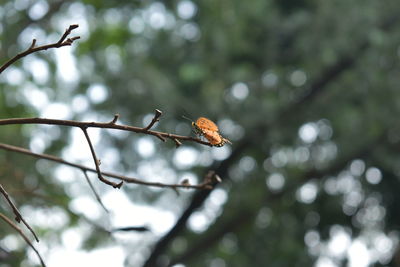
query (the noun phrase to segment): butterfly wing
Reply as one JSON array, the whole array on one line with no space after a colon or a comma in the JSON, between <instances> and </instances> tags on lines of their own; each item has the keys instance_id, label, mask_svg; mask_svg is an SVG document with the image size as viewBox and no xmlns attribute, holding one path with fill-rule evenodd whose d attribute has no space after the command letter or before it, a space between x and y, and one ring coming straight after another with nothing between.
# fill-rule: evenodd
<instances>
[{"instance_id":1,"label":"butterfly wing","mask_svg":"<svg viewBox=\"0 0 400 267\"><path fill-rule=\"evenodd\" d=\"M203 130L203 135L209 142L211 144L215 146L218 146L223 143L223 139L221 135L218 132L209 130Z\"/></svg>"},{"instance_id":2,"label":"butterfly wing","mask_svg":"<svg viewBox=\"0 0 400 267\"><path fill-rule=\"evenodd\" d=\"M228 139L224 138L219 132L219 130L216 124L212 121L208 119L203 117L199 117L196 121L192 123L197 134L205 137L211 145L219 147L223 146L226 143L231 143Z\"/></svg>"},{"instance_id":3,"label":"butterfly wing","mask_svg":"<svg viewBox=\"0 0 400 267\"><path fill-rule=\"evenodd\" d=\"M197 126L199 128L203 130L217 131L219 130L216 124L212 121L204 117L199 117L195 123Z\"/></svg>"}]
</instances>

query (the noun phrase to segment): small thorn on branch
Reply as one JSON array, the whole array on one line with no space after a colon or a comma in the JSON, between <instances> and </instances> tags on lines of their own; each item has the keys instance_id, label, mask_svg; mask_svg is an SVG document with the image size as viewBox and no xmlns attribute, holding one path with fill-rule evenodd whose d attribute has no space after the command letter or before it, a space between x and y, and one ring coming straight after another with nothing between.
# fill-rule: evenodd
<instances>
[{"instance_id":1,"label":"small thorn on branch","mask_svg":"<svg viewBox=\"0 0 400 267\"><path fill-rule=\"evenodd\" d=\"M33 39L31 45L28 50L33 49L35 47L36 43L36 39Z\"/></svg>"},{"instance_id":2,"label":"small thorn on branch","mask_svg":"<svg viewBox=\"0 0 400 267\"><path fill-rule=\"evenodd\" d=\"M166 138L165 138L159 134L154 135L157 136L161 141L166 142Z\"/></svg>"},{"instance_id":3,"label":"small thorn on branch","mask_svg":"<svg viewBox=\"0 0 400 267\"><path fill-rule=\"evenodd\" d=\"M215 173L213 176L214 181L218 183L221 183L222 181L221 177L217 174Z\"/></svg>"},{"instance_id":4,"label":"small thorn on branch","mask_svg":"<svg viewBox=\"0 0 400 267\"><path fill-rule=\"evenodd\" d=\"M109 123L111 124L115 124L119 118L120 116L120 114L115 114L113 120Z\"/></svg>"},{"instance_id":5,"label":"small thorn on branch","mask_svg":"<svg viewBox=\"0 0 400 267\"><path fill-rule=\"evenodd\" d=\"M159 121L159 117L162 115L162 111L161 111L157 109L155 109L155 114L152 120L149 124L145 129L145 131L148 131L155 123Z\"/></svg>"},{"instance_id":6,"label":"small thorn on branch","mask_svg":"<svg viewBox=\"0 0 400 267\"><path fill-rule=\"evenodd\" d=\"M177 148L181 145L183 144L177 139L175 138L173 139L175 143Z\"/></svg>"},{"instance_id":7,"label":"small thorn on branch","mask_svg":"<svg viewBox=\"0 0 400 267\"><path fill-rule=\"evenodd\" d=\"M188 179L184 179L181 183L181 185L186 186L190 186L190 183Z\"/></svg>"}]
</instances>

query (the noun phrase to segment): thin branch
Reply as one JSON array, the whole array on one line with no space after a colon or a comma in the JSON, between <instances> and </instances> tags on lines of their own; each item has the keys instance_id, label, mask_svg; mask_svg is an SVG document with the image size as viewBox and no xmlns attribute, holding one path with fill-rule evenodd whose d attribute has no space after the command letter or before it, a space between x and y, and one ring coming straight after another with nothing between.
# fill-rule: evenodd
<instances>
[{"instance_id":1,"label":"thin branch","mask_svg":"<svg viewBox=\"0 0 400 267\"><path fill-rule=\"evenodd\" d=\"M87 129L82 127L83 128L81 128L84 133L86 139L90 148L91 153L93 158L98 176L99 180L106 184L113 186L114 188L118 188L118 189L122 186L123 182L117 183L119 184L110 181L104 178L101 172L100 167L100 160L98 160L91 141L89 136L87 132Z\"/></svg>"},{"instance_id":2,"label":"thin branch","mask_svg":"<svg viewBox=\"0 0 400 267\"><path fill-rule=\"evenodd\" d=\"M40 254L30 241L29 239L18 226L13 223L8 217L1 213L0 212L0 217L13 228L20 234L25 241L34 251L37 255L43 267L47 267L46 266Z\"/></svg>"},{"instance_id":3,"label":"thin branch","mask_svg":"<svg viewBox=\"0 0 400 267\"><path fill-rule=\"evenodd\" d=\"M98 202L107 213L109 213L109 210L106 208L97 192L92 183L90 180L89 175L88 177L87 171L83 171L85 177L92 191L95 196L95 197Z\"/></svg>"},{"instance_id":4,"label":"thin branch","mask_svg":"<svg viewBox=\"0 0 400 267\"><path fill-rule=\"evenodd\" d=\"M39 242L39 240L37 236L31 227L25 220L17 208L11 200L7 192L0 183L0 192L5 198L8 203L12 209L13 212L15 216L15 220L19 223L22 221L25 226L27 227L34 237L37 242Z\"/></svg>"},{"instance_id":5,"label":"thin branch","mask_svg":"<svg viewBox=\"0 0 400 267\"><path fill-rule=\"evenodd\" d=\"M71 32L75 29L79 27L79 25L75 24L74 25L70 25L69 27L62 36L56 43L35 47L36 43L36 39L32 39L32 43L28 49L18 54L5 63L0 67L0 74L11 65L17 61L18 60L28 55L39 51L46 50L52 48L59 48L65 46L70 46L76 40L80 38L79 36L74 37L66 39Z\"/></svg>"},{"instance_id":6,"label":"thin branch","mask_svg":"<svg viewBox=\"0 0 400 267\"><path fill-rule=\"evenodd\" d=\"M118 183L118 184L108 180L109 179L104 178L101 172L99 165L100 165L100 161L98 160L91 141L86 128L83 127L81 128L84 133L85 136L91 151L92 156L94 161L99 180L106 184L113 186L114 188L118 188L118 189L122 186L123 182Z\"/></svg>"},{"instance_id":7,"label":"thin branch","mask_svg":"<svg viewBox=\"0 0 400 267\"><path fill-rule=\"evenodd\" d=\"M113 178L129 183L137 184L147 186L166 188L174 188L197 189L201 190L204 189L208 189L213 185L207 184L207 181L203 181L203 183L195 185L185 184L168 184L156 182L149 182L141 180L137 178L131 177L126 176L109 172L104 172L104 171L100 173L104 176ZM10 151L24 154L29 155L34 157L51 161L55 162L85 171L95 173L97 173L97 170L86 166L69 162L58 157L52 155L35 153L27 149L2 143L0 143L0 149L2 149Z\"/></svg>"},{"instance_id":8,"label":"thin branch","mask_svg":"<svg viewBox=\"0 0 400 267\"><path fill-rule=\"evenodd\" d=\"M148 130L146 128L117 124L113 123L114 120L110 122L105 123L93 122L82 122L70 120L49 119L43 118L10 118L0 120L0 125L8 125L31 124L39 124L52 125L67 126L83 128L94 128L113 129L132 132L139 133L156 136L163 141L169 139L175 142L175 139L182 141L190 141L209 146L213 146L210 143L194 137L188 136L184 136L168 133L156 131Z\"/></svg>"},{"instance_id":9,"label":"thin branch","mask_svg":"<svg viewBox=\"0 0 400 267\"><path fill-rule=\"evenodd\" d=\"M155 112L155 114L152 120L149 125L145 128L145 130L149 130L155 123L159 121L159 117L163 114L162 113L160 110L156 109Z\"/></svg>"}]
</instances>

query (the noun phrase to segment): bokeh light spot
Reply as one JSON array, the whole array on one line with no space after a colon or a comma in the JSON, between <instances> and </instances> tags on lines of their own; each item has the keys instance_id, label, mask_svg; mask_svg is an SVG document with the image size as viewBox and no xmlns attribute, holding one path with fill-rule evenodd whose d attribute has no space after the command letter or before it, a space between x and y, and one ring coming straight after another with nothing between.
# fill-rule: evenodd
<instances>
[{"instance_id":1,"label":"bokeh light spot","mask_svg":"<svg viewBox=\"0 0 400 267\"><path fill-rule=\"evenodd\" d=\"M371 184L376 184L380 183L381 179L382 179L382 175L381 171L377 168L373 167L369 168L368 168L365 175L366 175L366 180Z\"/></svg>"},{"instance_id":2,"label":"bokeh light spot","mask_svg":"<svg viewBox=\"0 0 400 267\"><path fill-rule=\"evenodd\" d=\"M358 176L362 175L365 170L365 165L364 161L363 161L359 159L355 159L357 160L353 160L350 166L350 171L352 175L357 176Z\"/></svg>"},{"instance_id":3,"label":"bokeh light spot","mask_svg":"<svg viewBox=\"0 0 400 267\"><path fill-rule=\"evenodd\" d=\"M193 17L196 13L197 12L197 8L193 2L185 0L178 3L177 12L178 12L178 16L183 19L189 19Z\"/></svg>"},{"instance_id":4,"label":"bokeh light spot","mask_svg":"<svg viewBox=\"0 0 400 267\"><path fill-rule=\"evenodd\" d=\"M87 94L89 98L92 103L97 104L104 102L107 99L108 95L108 91L106 87L104 85L100 84L94 84L90 86L87 91Z\"/></svg>"},{"instance_id":5,"label":"bokeh light spot","mask_svg":"<svg viewBox=\"0 0 400 267\"><path fill-rule=\"evenodd\" d=\"M270 88L276 86L278 82L278 77L275 73L271 72L265 72L262 77L262 81L263 85Z\"/></svg>"},{"instance_id":6,"label":"bokeh light spot","mask_svg":"<svg viewBox=\"0 0 400 267\"><path fill-rule=\"evenodd\" d=\"M299 135L302 140L307 143L313 143L316 139L318 135L318 129L316 124L314 123L307 123L303 125L302 125L300 129L299 130Z\"/></svg>"},{"instance_id":7,"label":"bokeh light spot","mask_svg":"<svg viewBox=\"0 0 400 267\"><path fill-rule=\"evenodd\" d=\"M268 177L266 181L268 188L269 188L273 191L277 191L281 190L285 183L285 179L283 175L279 173L273 173Z\"/></svg>"},{"instance_id":8,"label":"bokeh light spot","mask_svg":"<svg viewBox=\"0 0 400 267\"><path fill-rule=\"evenodd\" d=\"M33 20L38 20L42 18L48 12L49 8L47 1L41 0L37 1L35 1L33 5L31 7L28 12L29 17Z\"/></svg>"},{"instance_id":9,"label":"bokeh light spot","mask_svg":"<svg viewBox=\"0 0 400 267\"><path fill-rule=\"evenodd\" d=\"M180 147L175 151L173 159L174 164L179 168L188 168L194 165L198 158L198 151L193 148L187 147Z\"/></svg>"},{"instance_id":10,"label":"bokeh light spot","mask_svg":"<svg viewBox=\"0 0 400 267\"><path fill-rule=\"evenodd\" d=\"M306 73L300 70L295 70L290 76L290 82L291 82L293 86L299 87L305 84L307 79Z\"/></svg>"},{"instance_id":11,"label":"bokeh light spot","mask_svg":"<svg viewBox=\"0 0 400 267\"><path fill-rule=\"evenodd\" d=\"M148 137L143 137L139 139L136 144L136 149L139 154L144 158L147 158L153 155L155 151L155 147L154 143L152 139Z\"/></svg>"},{"instance_id":12,"label":"bokeh light spot","mask_svg":"<svg viewBox=\"0 0 400 267\"><path fill-rule=\"evenodd\" d=\"M296 197L298 201L308 204L312 203L316 198L318 190L317 185L313 182L309 182L301 186L298 190L296 194Z\"/></svg>"},{"instance_id":13,"label":"bokeh light spot","mask_svg":"<svg viewBox=\"0 0 400 267\"><path fill-rule=\"evenodd\" d=\"M256 166L256 162L255 159L249 156L246 156L242 158L239 163L239 168L243 171L248 172L252 171L255 167Z\"/></svg>"},{"instance_id":14,"label":"bokeh light spot","mask_svg":"<svg viewBox=\"0 0 400 267\"><path fill-rule=\"evenodd\" d=\"M231 94L232 92L233 97L239 100L243 100L247 97L249 93L249 89L247 85L244 83L240 82L234 84L231 89Z\"/></svg>"},{"instance_id":15,"label":"bokeh light spot","mask_svg":"<svg viewBox=\"0 0 400 267\"><path fill-rule=\"evenodd\" d=\"M320 236L318 232L314 230L310 230L305 234L304 239L305 244L309 247L313 247L317 246L320 242Z\"/></svg>"}]
</instances>

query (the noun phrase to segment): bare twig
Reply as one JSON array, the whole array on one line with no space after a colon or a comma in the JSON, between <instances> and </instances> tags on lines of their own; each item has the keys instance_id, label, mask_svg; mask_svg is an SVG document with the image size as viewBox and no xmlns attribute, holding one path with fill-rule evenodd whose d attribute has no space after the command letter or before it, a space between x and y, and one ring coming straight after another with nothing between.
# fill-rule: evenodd
<instances>
[{"instance_id":1,"label":"bare twig","mask_svg":"<svg viewBox=\"0 0 400 267\"><path fill-rule=\"evenodd\" d=\"M155 123L159 121L159 117L163 114L162 113L160 110L156 109L155 110L155 114L152 120L149 125L145 128L145 130L149 130Z\"/></svg>"},{"instance_id":2,"label":"bare twig","mask_svg":"<svg viewBox=\"0 0 400 267\"><path fill-rule=\"evenodd\" d=\"M85 177L91 189L94 194L96 199L102 207L108 214L109 212L107 208L106 208L101 199L99 195L93 185L87 173L87 171L83 171Z\"/></svg>"},{"instance_id":3,"label":"bare twig","mask_svg":"<svg viewBox=\"0 0 400 267\"><path fill-rule=\"evenodd\" d=\"M156 182L149 182L141 180L137 178L129 177L109 172L101 172L102 175L124 181L124 182L129 183L138 184L148 186L166 188L175 188L198 189L209 189L211 184L207 184L205 180L203 183L195 185L185 184L167 184ZM66 161L61 158L52 155L35 153L27 149L2 143L0 143L0 149L2 149L10 151L24 154L36 157L37 158L44 159L62 164L79 169L83 171L91 172L93 173L97 173L97 170L92 168Z\"/></svg>"},{"instance_id":4,"label":"bare twig","mask_svg":"<svg viewBox=\"0 0 400 267\"><path fill-rule=\"evenodd\" d=\"M100 170L99 164L100 166L100 161L98 160L89 136L85 127L81 127L82 131L83 131L87 141L90 148L95 165L99 180L106 184L113 186L114 188L118 188L118 189L122 186L123 182L118 183L118 184L108 180L109 179L104 178Z\"/></svg>"},{"instance_id":5,"label":"bare twig","mask_svg":"<svg viewBox=\"0 0 400 267\"><path fill-rule=\"evenodd\" d=\"M12 209L13 212L15 216L15 220L19 223L22 221L25 226L27 227L34 237L37 242L39 242L39 240L37 236L31 227L25 220L17 208L11 200L7 192L0 183L0 192L5 198L8 203Z\"/></svg>"},{"instance_id":6,"label":"bare twig","mask_svg":"<svg viewBox=\"0 0 400 267\"><path fill-rule=\"evenodd\" d=\"M37 255L43 267L47 267L46 266L40 254L30 241L28 237L24 234L21 228L20 228L11 221L8 217L1 213L0 212L0 217L13 228L20 234L25 241L34 251Z\"/></svg>"},{"instance_id":7,"label":"bare twig","mask_svg":"<svg viewBox=\"0 0 400 267\"><path fill-rule=\"evenodd\" d=\"M52 48L57 48L65 46L70 46L76 40L80 38L79 36L74 37L66 39L71 32L75 29L80 25L74 24L74 25L70 25L69 27L62 36L56 43L35 47L36 43L36 39L33 39L31 44L29 48L23 52L20 53L15 56L5 63L0 67L0 74L11 65L17 61L18 60L28 55L39 51L46 50Z\"/></svg>"},{"instance_id":8,"label":"bare twig","mask_svg":"<svg viewBox=\"0 0 400 267\"><path fill-rule=\"evenodd\" d=\"M118 130L134 132L139 133L156 136L163 141L166 141L167 138L175 142L174 138L180 141L190 141L209 146L213 146L210 143L194 137L188 136L184 136L162 132L157 131L147 130L144 128L132 126L117 124L110 122L105 123L93 122L83 122L68 120L51 119L41 118L12 118L0 120L0 125L30 124L36 124L55 125L76 127L83 128L93 128L114 129Z\"/></svg>"}]
</instances>

